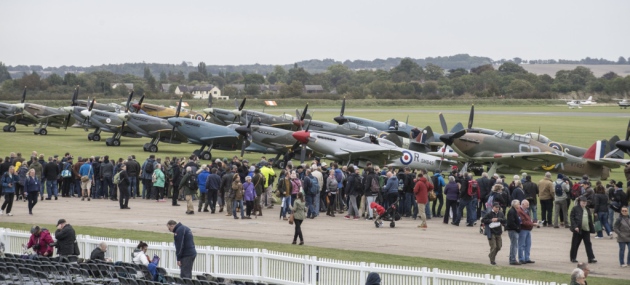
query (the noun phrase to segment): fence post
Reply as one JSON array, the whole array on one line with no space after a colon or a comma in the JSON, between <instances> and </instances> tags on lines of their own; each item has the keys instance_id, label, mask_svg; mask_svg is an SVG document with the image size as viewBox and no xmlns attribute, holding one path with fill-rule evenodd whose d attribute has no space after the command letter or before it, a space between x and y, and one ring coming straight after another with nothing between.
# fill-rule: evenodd
<instances>
[{"instance_id":1,"label":"fence post","mask_svg":"<svg viewBox=\"0 0 630 285\"><path fill-rule=\"evenodd\" d=\"M428 278L427 280L428 271L427 267L422 267L421 270L421 284L424 285L428 285Z\"/></svg>"},{"instance_id":2,"label":"fence post","mask_svg":"<svg viewBox=\"0 0 630 285\"><path fill-rule=\"evenodd\" d=\"M439 285L439 278L437 276L439 272L439 269L437 268L433 268L432 271L432 285Z\"/></svg>"},{"instance_id":3,"label":"fence post","mask_svg":"<svg viewBox=\"0 0 630 285\"><path fill-rule=\"evenodd\" d=\"M360 284L365 284L366 280L366 271L370 271L368 270L366 270L366 263L364 262L360 262L360 280Z\"/></svg>"},{"instance_id":4,"label":"fence post","mask_svg":"<svg viewBox=\"0 0 630 285\"><path fill-rule=\"evenodd\" d=\"M260 268L259 264L260 264L259 260L260 256L260 251L258 248L254 248L253 259L254 257L253 264L254 268L253 269L253 274L254 278L252 278L256 281L259 281L260 275Z\"/></svg>"},{"instance_id":5,"label":"fence post","mask_svg":"<svg viewBox=\"0 0 630 285\"><path fill-rule=\"evenodd\" d=\"M215 276L218 275L219 271L219 262L218 247L214 247L213 250L213 259L214 257L213 266L214 268L213 273Z\"/></svg>"},{"instance_id":6,"label":"fence post","mask_svg":"<svg viewBox=\"0 0 630 285\"><path fill-rule=\"evenodd\" d=\"M267 261L268 250L266 249L262 249L261 260L261 265L262 269L261 272L261 277L265 279L268 278L269 278L268 271L268 264L267 266L268 260Z\"/></svg>"},{"instance_id":7,"label":"fence post","mask_svg":"<svg viewBox=\"0 0 630 285\"><path fill-rule=\"evenodd\" d=\"M493 285L499 285L503 284L502 279L500 275L496 275L494 279Z\"/></svg>"},{"instance_id":8,"label":"fence post","mask_svg":"<svg viewBox=\"0 0 630 285\"><path fill-rule=\"evenodd\" d=\"M310 284L315 285L318 283L317 280L318 269L316 265L317 257L315 256L311 256L309 261L310 273Z\"/></svg>"},{"instance_id":9,"label":"fence post","mask_svg":"<svg viewBox=\"0 0 630 285\"><path fill-rule=\"evenodd\" d=\"M490 274L485 274L484 277L484 285L489 285L490 283L488 282L492 280L492 278Z\"/></svg>"}]
</instances>

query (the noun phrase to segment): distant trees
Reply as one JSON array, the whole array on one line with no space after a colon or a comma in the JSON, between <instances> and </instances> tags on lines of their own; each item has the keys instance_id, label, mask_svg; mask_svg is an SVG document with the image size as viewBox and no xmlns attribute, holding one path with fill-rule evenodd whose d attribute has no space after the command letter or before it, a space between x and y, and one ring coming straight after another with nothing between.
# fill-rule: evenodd
<instances>
[{"instance_id":1,"label":"distant trees","mask_svg":"<svg viewBox=\"0 0 630 285\"><path fill-rule=\"evenodd\" d=\"M10 74L7 69L7 67L3 64L5 63L0 62L0 83L1 83L6 80L11 80L11 78Z\"/></svg>"}]
</instances>

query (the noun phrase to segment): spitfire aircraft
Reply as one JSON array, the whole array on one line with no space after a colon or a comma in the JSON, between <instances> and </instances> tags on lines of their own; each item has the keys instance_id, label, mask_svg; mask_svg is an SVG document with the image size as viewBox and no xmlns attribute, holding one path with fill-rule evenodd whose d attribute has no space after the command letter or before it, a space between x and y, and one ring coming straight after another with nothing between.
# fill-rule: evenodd
<instances>
[{"instance_id":1,"label":"spitfire aircraft","mask_svg":"<svg viewBox=\"0 0 630 285\"><path fill-rule=\"evenodd\" d=\"M235 99L235 109L231 110L210 107L203 110L210 118L210 121L225 126L235 123L245 125L246 124L246 118L252 118L253 123L257 125L264 125L287 129L292 129L294 125L293 121L297 119L290 115L286 114L278 116L256 111L248 110L243 109L247 99L245 97L240 104ZM305 118L310 118L310 114L305 114Z\"/></svg>"},{"instance_id":2,"label":"spitfire aircraft","mask_svg":"<svg viewBox=\"0 0 630 285\"><path fill-rule=\"evenodd\" d=\"M2 120L8 122L7 126L3 127L3 131L8 132L16 132L15 124L32 125L40 125L33 130L34 135L46 135L48 126L59 128L65 127L74 120L61 108L54 108L42 105L29 103L25 103L26 95L26 88L25 86L22 96L21 103L13 104L0 103L0 113Z\"/></svg>"},{"instance_id":3,"label":"spitfire aircraft","mask_svg":"<svg viewBox=\"0 0 630 285\"><path fill-rule=\"evenodd\" d=\"M600 140L592 145L581 158L574 156L522 135L512 134L500 131L493 135L470 132L462 130L456 133L448 133L440 136L440 140L453 149L455 153L448 153L433 152L429 154L442 156L465 163L463 171L469 166L475 164L490 165L488 173L492 174L496 172L507 173L518 173L521 169L547 171L579 176L586 174L593 178L607 179L610 173L610 169L619 167L620 163L604 159L606 146ZM445 126L444 118L440 113L440 122Z\"/></svg>"},{"instance_id":4,"label":"spitfire aircraft","mask_svg":"<svg viewBox=\"0 0 630 285\"><path fill-rule=\"evenodd\" d=\"M400 148L390 141L386 139L368 135L362 138L355 138L329 133L308 131L308 125L306 130L293 132L293 137L304 146L308 146L315 153L322 154L324 158L330 159L338 162L344 164L354 163L360 167L364 167L366 162L370 161L381 165L385 165L393 167L409 167L413 169L426 169L430 170L441 169L445 170L455 163L446 159L442 164L439 157L409 150Z\"/></svg>"},{"instance_id":5,"label":"spitfire aircraft","mask_svg":"<svg viewBox=\"0 0 630 285\"><path fill-rule=\"evenodd\" d=\"M178 132L172 129L172 127L166 119L143 114L138 114L137 112L141 109L137 108L135 113L131 112L123 113L118 114L118 117L131 129L137 134L141 136L151 138L150 142L143 145L144 151L154 152L158 152L158 142L164 142L178 144L182 142L187 142L187 138ZM180 107L182 103L182 99L180 99L178 107L175 114L175 117L179 117Z\"/></svg>"},{"instance_id":6,"label":"spitfire aircraft","mask_svg":"<svg viewBox=\"0 0 630 285\"><path fill-rule=\"evenodd\" d=\"M101 131L113 133L111 138L106 139L106 146L120 146L120 139L122 136L136 138L140 138L141 136L135 133L135 131L128 126L126 126L124 121L120 118L118 113L112 113L94 109L92 104L94 100L92 102L87 110L82 110L80 114L86 118L88 123L96 127L95 132L88 134L88 140L100 141L101 137L100 135ZM133 90L129 95L128 104L133 96Z\"/></svg>"},{"instance_id":7,"label":"spitfire aircraft","mask_svg":"<svg viewBox=\"0 0 630 285\"><path fill-rule=\"evenodd\" d=\"M177 106L173 107L167 107L155 104L143 103L144 95L140 98L139 102L131 104L132 107L131 110L137 113L140 109L146 114L151 116L163 118L167 118L175 116L177 113L178 106L180 109L178 116L183 117L187 117L198 120L205 120L205 117L200 113L183 108L182 103Z\"/></svg>"},{"instance_id":8,"label":"spitfire aircraft","mask_svg":"<svg viewBox=\"0 0 630 285\"><path fill-rule=\"evenodd\" d=\"M344 97L342 104L340 115L334 118L334 121L341 125L347 122L355 123L361 126L367 127L371 127L381 131L391 132L403 137L409 138L411 133L413 129L418 129L415 127L398 121L394 119L388 121L382 122L377 121L368 119L344 115L345 109L345 99Z\"/></svg>"},{"instance_id":9,"label":"spitfire aircraft","mask_svg":"<svg viewBox=\"0 0 630 285\"><path fill-rule=\"evenodd\" d=\"M235 130L235 126L231 128L203 121L188 118L178 117L172 117L167 119L171 126L184 136L187 137L189 142L201 145L201 148L192 152L198 157L205 160L211 160L212 158L211 149L231 150L235 150L239 148L239 135ZM206 146L209 149L206 151Z\"/></svg>"}]
</instances>

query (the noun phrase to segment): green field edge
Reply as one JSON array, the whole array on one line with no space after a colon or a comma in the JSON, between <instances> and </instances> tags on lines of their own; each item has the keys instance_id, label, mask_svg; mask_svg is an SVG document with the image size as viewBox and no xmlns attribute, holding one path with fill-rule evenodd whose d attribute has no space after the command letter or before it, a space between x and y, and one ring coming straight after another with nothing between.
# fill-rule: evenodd
<instances>
[{"instance_id":1,"label":"green field edge","mask_svg":"<svg viewBox=\"0 0 630 285\"><path fill-rule=\"evenodd\" d=\"M464 272L498 275L506 277L549 282L558 282L558 284L569 283L570 270L565 274L555 272L527 269L522 267L514 268L507 266L496 266L458 261L445 260L432 258L406 256L369 252L310 246L292 246L288 243L281 243L219 238L195 235L195 242L196 246L213 246L233 248L256 248L302 255L316 256L320 258L324 258L348 261L407 266L434 268ZM73 226L78 234L94 237L120 238L156 242L172 242L172 234L148 231L115 229L86 226ZM589 284L627 285L629 280L616 279L605 277L597 277L592 275L588 277ZM27 231L31 230L32 225L22 223L0 222L0 227ZM54 229L54 225L50 224L43 225L39 225L49 229Z\"/></svg>"}]
</instances>

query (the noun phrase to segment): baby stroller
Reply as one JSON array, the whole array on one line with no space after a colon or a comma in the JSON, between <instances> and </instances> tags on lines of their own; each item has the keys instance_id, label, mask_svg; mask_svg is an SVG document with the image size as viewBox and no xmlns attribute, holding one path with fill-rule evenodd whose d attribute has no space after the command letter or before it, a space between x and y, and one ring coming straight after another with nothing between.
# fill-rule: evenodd
<instances>
[{"instance_id":1,"label":"baby stroller","mask_svg":"<svg viewBox=\"0 0 630 285\"><path fill-rule=\"evenodd\" d=\"M399 202L398 198L391 206L387 209L383 211L378 211L377 209L378 214L377 218L376 218L374 223L377 228L382 227L383 224L382 220L391 222L389 223L391 228L395 227L395 221L397 221L401 219L401 215L399 214L397 210ZM380 205L378 207L382 208Z\"/></svg>"}]
</instances>

